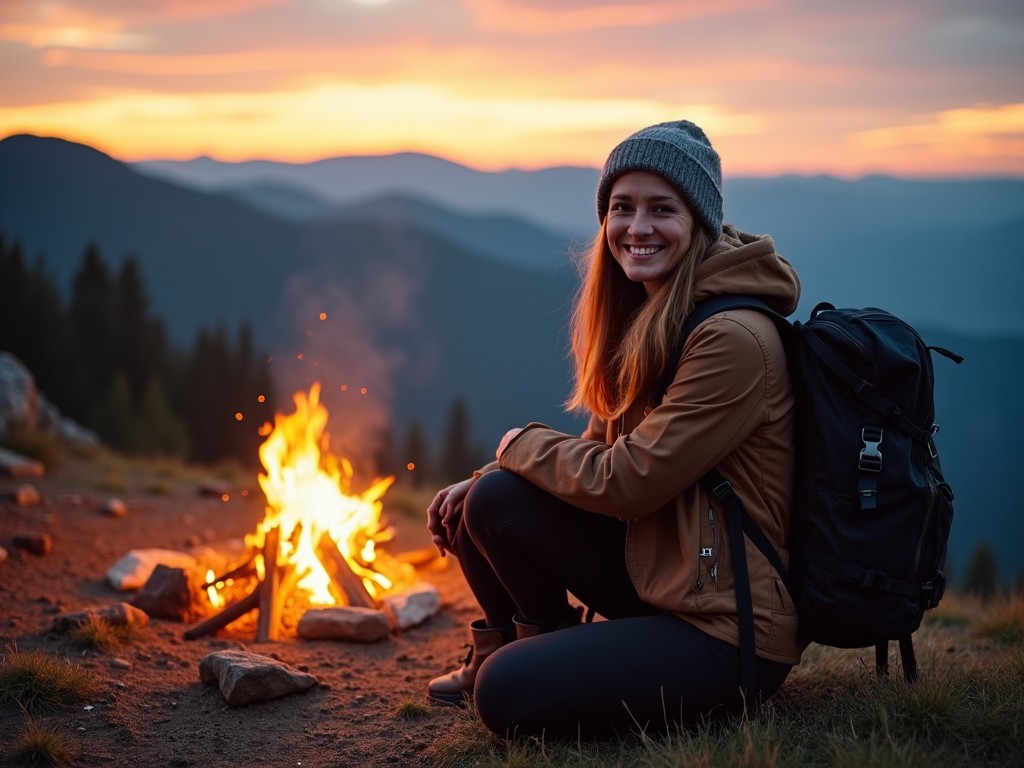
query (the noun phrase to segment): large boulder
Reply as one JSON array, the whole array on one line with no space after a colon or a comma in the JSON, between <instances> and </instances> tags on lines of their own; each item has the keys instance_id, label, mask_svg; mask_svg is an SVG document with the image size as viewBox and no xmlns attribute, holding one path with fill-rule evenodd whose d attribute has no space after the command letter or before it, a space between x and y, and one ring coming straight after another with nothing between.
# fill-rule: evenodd
<instances>
[{"instance_id":1,"label":"large boulder","mask_svg":"<svg viewBox=\"0 0 1024 768\"><path fill-rule=\"evenodd\" d=\"M0 439L5 438L11 427L20 424L34 428L38 424L40 408L40 400L33 376L19 359L11 353L0 351Z\"/></svg>"},{"instance_id":2,"label":"large boulder","mask_svg":"<svg viewBox=\"0 0 1024 768\"><path fill-rule=\"evenodd\" d=\"M100 442L96 434L63 415L37 388L34 377L22 361L10 352L0 351L0 440L4 439L12 428L18 425L52 434L70 443L90 447L99 446Z\"/></svg>"}]
</instances>

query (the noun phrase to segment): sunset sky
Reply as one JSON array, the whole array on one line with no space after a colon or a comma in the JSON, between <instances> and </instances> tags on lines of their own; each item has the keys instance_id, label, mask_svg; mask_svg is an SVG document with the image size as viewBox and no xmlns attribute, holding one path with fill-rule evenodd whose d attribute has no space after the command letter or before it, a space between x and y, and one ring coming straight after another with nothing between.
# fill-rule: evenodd
<instances>
[{"instance_id":1,"label":"sunset sky","mask_svg":"<svg viewBox=\"0 0 1024 768\"><path fill-rule=\"evenodd\" d=\"M1024 176L1024 3L1019 0L511 0L0 0L0 137L25 132L83 141L123 160L184 159L206 154L222 160L269 159L302 162L333 156L422 151L486 170L600 164L612 146L638 127L686 116L704 126L722 155L725 174L829 173L850 178L873 172L915 177Z\"/></svg>"}]
</instances>

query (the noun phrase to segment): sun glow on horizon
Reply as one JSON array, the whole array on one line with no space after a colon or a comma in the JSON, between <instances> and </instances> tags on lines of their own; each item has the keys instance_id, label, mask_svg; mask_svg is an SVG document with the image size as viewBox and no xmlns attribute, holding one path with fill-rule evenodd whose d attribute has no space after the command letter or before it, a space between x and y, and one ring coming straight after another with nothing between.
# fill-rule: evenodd
<instances>
[{"instance_id":1,"label":"sun glow on horizon","mask_svg":"<svg viewBox=\"0 0 1024 768\"><path fill-rule=\"evenodd\" d=\"M0 3L0 59L12 75L0 83L0 136L26 132L82 142L126 162L208 156L227 162L261 159L300 163L335 157L421 152L485 171L600 165L613 144L643 125L685 117L701 124L721 153L726 175L818 174L1024 175L1024 93L1015 74L1021 70L1024 20L1002 8L981 6L970 14L924 0L908 0L897 9L840 4L809 5L792 0L726 0L708 5L670 0L323 0L162 0L156 3L49 0L38 3ZM757 33L767 45L743 44Z\"/></svg>"}]
</instances>

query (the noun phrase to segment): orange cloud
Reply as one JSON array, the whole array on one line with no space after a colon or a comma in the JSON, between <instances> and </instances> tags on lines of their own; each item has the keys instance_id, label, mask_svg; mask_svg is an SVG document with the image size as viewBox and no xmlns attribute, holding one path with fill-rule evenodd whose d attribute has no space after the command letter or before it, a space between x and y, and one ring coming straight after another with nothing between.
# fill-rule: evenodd
<instances>
[{"instance_id":1,"label":"orange cloud","mask_svg":"<svg viewBox=\"0 0 1024 768\"><path fill-rule=\"evenodd\" d=\"M537 0L462 0L483 29L510 31L535 35L552 35L606 28L663 24L687 18L723 15L734 12L769 7L773 4L772 0L720 0L714 3L685 3L678 0L644 0L634 3L620 1L600 2L589 0L556 3Z\"/></svg>"},{"instance_id":2,"label":"orange cloud","mask_svg":"<svg viewBox=\"0 0 1024 768\"><path fill-rule=\"evenodd\" d=\"M152 38L131 29L156 26L163 23L206 19L243 14L254 10L286 4L287 0L150 0L144 2L111 4L97 0L81 2L13 2L0 8L0 40L24 44L32 48L62 47L92 49L135 49L147 46Z\"/></svg>"}]
</instances>

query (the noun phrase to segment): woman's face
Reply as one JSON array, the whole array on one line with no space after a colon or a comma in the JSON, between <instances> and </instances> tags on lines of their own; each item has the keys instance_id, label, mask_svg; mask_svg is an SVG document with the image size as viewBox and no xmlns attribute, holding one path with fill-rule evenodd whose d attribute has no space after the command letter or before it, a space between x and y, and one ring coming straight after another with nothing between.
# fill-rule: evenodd
<instances>
[{"instance_id":1,"label":"woman's face","mask_svg":"<svg viewBox=\"0 0 1024 768\"><path fill-rule=\"evenodd\" d=\"M690 208L671 184L658 174L641 171L634 171L621 175L612 185L606 222L606 238L609 249L629 280L642 283L649 297L677 270L690 246L697 222Z\"/></svg>"}]
</instances>

